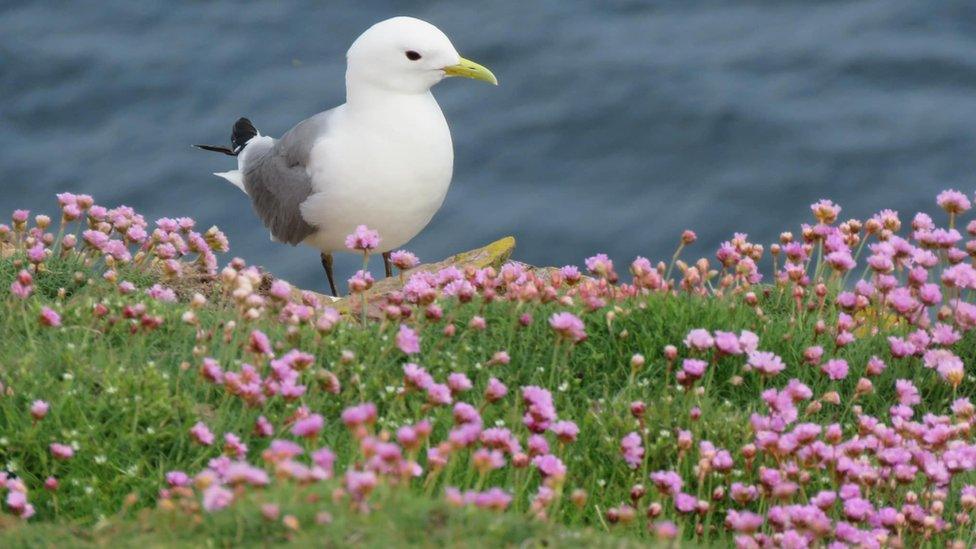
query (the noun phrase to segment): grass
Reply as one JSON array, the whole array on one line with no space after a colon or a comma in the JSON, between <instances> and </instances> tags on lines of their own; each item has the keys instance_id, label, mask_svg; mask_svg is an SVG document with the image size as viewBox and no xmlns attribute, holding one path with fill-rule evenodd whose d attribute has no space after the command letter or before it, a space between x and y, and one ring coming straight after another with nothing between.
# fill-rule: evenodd
<instances>
[{"instance_id":1,"label":"grass","mask_svg":"<svg viewBox=\"0 0 976 549\"><path fill-rule=\"evenodd\" d=\"M262 545L290 541L327 545L504 546L527 545L624 546L654 539L643 510L651 501L663 501L649 484L649 471L673 469L686 479L686 490L704 501L734 481L755 482L755 470L743 466L738 450L754 438L748 418L769 412L759 394L792 378L805 383L823 406L800 413L800 421L841 425L847 437L857 432L859 415L886 417L896 398L895 379L912 379L925 396L915 412L945 414L954 398L974 396L972 375L955 390L915 358L891 359L885 337L910 333L916 327L892 319L874 336L868 323L852 344L836 348L830 331L817 335L816 322L838 317L830 299L822 310L797 313L786 286L755 286L757 303L749 304L743 292L719 297L657 293L632 297L592 311L571 305L586 323L587 340L575 345L557 336L546 321L553 312L567 310L566 304L443 300L444 319L426 320L417 308L410 322L423 343L420 355L407 356L393 345L399 321L343 322L326 334L308 323L281 322L276 305L250 321L220 284L184 285L176 304L149 299L144 292L159 277L146 269L118 266L115 282L102 278L106 267L93 255L53 256L35 276L35 296L17 300L8 289L24 262L19 254L0 260L0 379L6 390L0 401L0 467L25 481L37 515L26 523L9 518L0 526L0 546L76 546ZM275 438L290 438L287 425L301 405L325 417L325 428L317 440L299 440L307 452L326 445L337 454L337 477L350 465L362 463L361 447L339 419L344 408L367 401L377 404L379 437L392 436L400 426L428 418L435 424L431 441L445 440L453 422L450 408L430 408L418 395L402 393L404 362L418 361L438 380L462 371L474 382L474 389L457 397L479 408L486 427L506 425L525 439L518 388L534 384L551 390L559 418L574 420L581 430L575 443L549 442L569 471L543 521L532 503L542 482L535 471L511 466L480 474L462 452L439 473L376 488L366 514L355 510L337 479L305 486L276 482L266 489L240 489L235 505L221 512L201 513L197 496L159 498L168 471L198 472L222 453L221 442L204 448L187 435L200 420L219 436L233 432L245 440L251 457L260 456L271 440L251 435L258 416L266 416L276 427ZM252 330L266 333L279 357L293 347L314 354L315 364L300 375L308 390L296 402L274 397L256 408L199 376L202 357L214 357L227 371L264 360L247 349ZM665 346L678 345L694 329L756 332L762 350L775 352L788 367L773 379L743 373L741 356L714 357L705 377L689 391L674 384L678 364L665 358ZM663 514L682 525L681 539L703 545L731 543L721 519L733 503L721 496L700 519L682 521L669 505ZM695 452L677 448L674 434L681 428L737 456L732 473L699 475ZM448 506L442 494L449 485L471 490L499 486L514 496L508 511L500 513ZM803 361L804 348L823 344L831 357L845 359L852 367L847 379L834 381ZM624 466L619 451L622 436L639 430L647 455L636 471ZM630 501L633 487L649 485L634 519L611 524L607 511ZM873 393L857 396L856 385L871 355L884 356L889 368L873 379ZM488 404L482 394L490 376L504 381L510 392L500 403ZM969 331L953 348L958 357L976 357L976 337ZM63 325L54 329L37 322L42 306L59 311ZM810 479L802 488L807 495L835 485L827 474ZM48 448L54 441L74 446L73 459L54 460ZM272 503L297 523L262 518L261 505ZM35 421L27 411L37 398L51 404L47 417ZM635 400L648 404L642 428L628 410ZM207 304L191 309L186 303L194 291L206 292ZM118 291L117 280L133 281L139 290L128 295ZM926 480L921 477L897 491L926 491ZM327 373L342 382L338 395L326 390ZM151 326L126 312L143 305ZM490 360L497 351L507 351L511 361L501 365ZM50 475L61 483L55 492L41 488ZM484 331L469 326L477 315L487 322ZM821 397L833 390L842 397L836 405ZM631 366L635 352L646 357L642 368ZM974 482L973 473L963 473L957 483ZM527 312L534 320L525 327L518 319ZM448 324L456 326L456 335L444 336ZM959 509L953 500L945 514Z\"/></svg>"}]
</instances>

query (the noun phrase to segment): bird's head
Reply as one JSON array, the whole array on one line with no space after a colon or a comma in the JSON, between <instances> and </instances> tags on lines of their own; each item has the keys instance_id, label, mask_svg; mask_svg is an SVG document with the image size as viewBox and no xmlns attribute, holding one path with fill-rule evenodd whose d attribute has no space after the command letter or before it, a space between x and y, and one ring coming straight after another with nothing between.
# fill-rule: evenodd
<instances>
[{"instance_id":1,"label":"bird's head","mask_svg":"<svg viewBox=\"0 0 976 549\"><path fill-rule=\"evenodd\" d=\"M497 84L497 79L487 68L461 57L445 34L430 23L411 17L395 17L375 24L358 37L347 52L347 83L362 83L400 93L424 93L445 77L456 76L471 78Z\"/></svg>"}]
</instances>

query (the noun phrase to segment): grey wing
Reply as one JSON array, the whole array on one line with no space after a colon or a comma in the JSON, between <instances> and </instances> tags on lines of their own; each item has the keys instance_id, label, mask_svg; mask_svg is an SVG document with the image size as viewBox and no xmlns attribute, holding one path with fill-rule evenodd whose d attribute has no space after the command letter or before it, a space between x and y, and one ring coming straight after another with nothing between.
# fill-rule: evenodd
<instances>
[{"instance_id":1,"label":"grey wing","mask_svg":"<svg viewBox=\"0 0 976 549\"><path fill-rule=\"evenodd\" d=\"M275 240L295 246L315 232L316 228L305 221L301 214L301 205L313 191L312 181L307 172L308 159L311 148L318 136L324 131L327 111L303 121L264 151L252 157L249 153L247 164L243 170L243 182L247 193L251 198L254 209Z\"/></svg>"}]
</instances>

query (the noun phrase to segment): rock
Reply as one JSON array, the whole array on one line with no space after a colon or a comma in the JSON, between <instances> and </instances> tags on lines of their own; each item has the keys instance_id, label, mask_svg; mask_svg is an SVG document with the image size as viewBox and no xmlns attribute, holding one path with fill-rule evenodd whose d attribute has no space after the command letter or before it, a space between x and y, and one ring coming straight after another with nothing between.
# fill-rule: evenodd
<instances>
[{"instance_id":1,"label":"rock","mask_svg":"<svg viewBox=\"0 0 976 549\"><path fill-rule=\"evenodd\" d=\"M401 289L404 283L413 273L423 271L437 271L446 267L453 266L463 271L467 267L481 268L490 267L499 268L508 261L516 245L515 237L506 236L483 247L460 253L434 263L422 264L399 275L395 274L389 278L380 278L368 292L368 299L370 303L370 316L380 315L377 304L383 301L384 297L395 291ZM330 305L342 313L359 310L360 304L358 298L346 297L339 298L315 292L310 292L323 302ZM295 288L294 292L298 298L303 290ZM266 283L262 283L262 287L270 287L270 280Z\"/></svg>"}]
</instances>

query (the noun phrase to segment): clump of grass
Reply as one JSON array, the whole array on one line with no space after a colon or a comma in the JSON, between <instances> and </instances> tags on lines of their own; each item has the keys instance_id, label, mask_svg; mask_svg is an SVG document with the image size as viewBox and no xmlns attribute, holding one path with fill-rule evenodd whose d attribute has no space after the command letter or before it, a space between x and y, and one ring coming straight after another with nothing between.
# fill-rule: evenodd
<instances>
[{"instance_id":1,"label":"clump of grass","mask_svg":"<svg viewBox=\"0 0 976 549\"><path fill-rule=\"evenodd\" d=\"M191 219L160 219L153 228L129 208L104 209L85 196L60 194L61 224L54 235L51 219L18 211L0 233L4 256L0 263L0 383L0 461L5 513L28 524L6 532L10 543L109 542L131 535L161 543L306 541L327 532L336 543L524 542L535 538L574 543L553 533L566 526L589 543L618 544L621 539L739 545L972 543L971 513L975 507L971 356L976 356L973 242L954 227L970 206L966 196L947 190L937 201L949 215L946 228L920 213L904 237L898 214L886 210L867 220L838 222L839 207L825 200L812 206L816 222L766 249L740 234L720 247L714 259L653 264L640 256L630 265L631 281L622 283L612 261L601 253L586 260L586 275L572 265L543 274L511 263L501 268L409 274L402 290L382 297L377 318L359 310L348 320L315 297L278 281L262 292L262 272L235 258L219 270L217 256L229 246L217 228L199 233ZM364 270L349 280L355 302L366 305L373 279ZM351 248L369 256L380 237L362 227L350 237ZM427 538L395 538L406 525L435 521ZM771 256L773 280L764 283L759 264ZM696 240L686 231L678 252Z\"/></svg>"}]
</instances>

